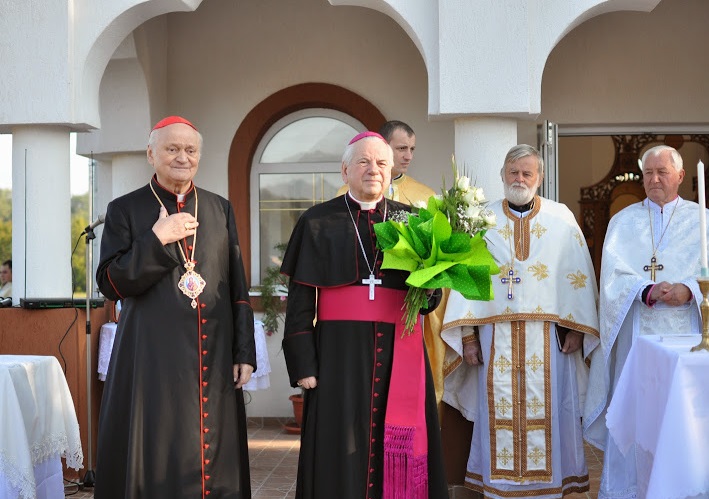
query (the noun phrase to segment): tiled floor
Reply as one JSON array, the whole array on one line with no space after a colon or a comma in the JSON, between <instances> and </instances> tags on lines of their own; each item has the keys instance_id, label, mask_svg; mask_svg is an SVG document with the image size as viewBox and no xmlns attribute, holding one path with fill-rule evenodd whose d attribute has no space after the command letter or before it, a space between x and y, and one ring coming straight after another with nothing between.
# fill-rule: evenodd
<instances>
[{"instance_id":1,"label":"tiled floor","mask_svg":"<svg viewBox=\"0 0 709 499\"><path fill-rule=\"evenodd\" d=\"M286 433L282 428L282 422L275 420L250 419L248 429L250 460L250 467L253 499L277 498L282 499L295 498L295 486L299 445L299 436ZM586 454L591 481L591 492L584 494L574 494L566 496L567 499L596 499L602 465L602 454L598 450L587 445ZM93 489L88 489L77 492L75 487L66 487L65 494L75 499L93 499ZM452 499L460 497L472 497L467 492L458 489L451 495Z\"/></svg>"}]
</instances>

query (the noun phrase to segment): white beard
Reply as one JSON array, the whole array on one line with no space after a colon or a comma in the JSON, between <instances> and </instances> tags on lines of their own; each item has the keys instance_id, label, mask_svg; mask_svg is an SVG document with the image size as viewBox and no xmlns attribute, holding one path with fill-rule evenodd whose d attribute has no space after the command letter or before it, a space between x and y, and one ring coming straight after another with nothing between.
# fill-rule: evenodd
<instances>
[{"instance_id":1,"label":"white beard","mask_svg":"<svg viewBox=\"0 0 709 499\"><path fill-rule=\"evenodd\" d=\"M520 206L528 203L533 199L538 187L533 189L526 187L526 185L518 183L514 183L510 185L503 183L504 187L504 194L506 199L513 204Z\"/></svg>"}]
</instances>

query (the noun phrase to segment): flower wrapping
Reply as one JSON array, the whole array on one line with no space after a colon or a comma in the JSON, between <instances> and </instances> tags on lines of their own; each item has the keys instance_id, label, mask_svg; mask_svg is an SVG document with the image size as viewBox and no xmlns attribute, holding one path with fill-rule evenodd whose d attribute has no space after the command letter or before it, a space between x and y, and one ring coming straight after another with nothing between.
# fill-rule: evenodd
<instances>
[{"instance_id":1,"label":"flower wrapping","mask_svg":"<svg viewBox=\"0 0 709 499\"><path fill-rule=\"evenodd\" d=\"M491 300L494 296L490 276L499 273L499 269L489 251L484 238L485 231L496 224L494 214L485 208L486 201L482 189L472 186L468 177L459 175L454 163L454 187L448 190L444 187L442 195L430 197L426 206L414 206L412 212L394 212L387 221L374 225L378 244L384 255L381 268L401 270L411 272L406 282L410 287L406 296L404 318L406 324L405 331L411 332L418 318L419 311L427 305L428 300L426 290L445 288L456 290L469 300Z\"/></svg>"}]
</instances>

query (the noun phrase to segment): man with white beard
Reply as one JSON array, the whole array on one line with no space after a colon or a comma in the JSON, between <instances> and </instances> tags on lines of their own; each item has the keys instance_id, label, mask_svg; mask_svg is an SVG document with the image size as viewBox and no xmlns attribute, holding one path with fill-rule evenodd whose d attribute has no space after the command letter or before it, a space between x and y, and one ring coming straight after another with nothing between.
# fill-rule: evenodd
<instances>
[{"instance_id":1,"label":"man with white beard","mask_svg":"<svg viewBox=\"0 0 709 499\"><path fill-rule=\"evenodd\" d=\"M493 277L494 300L488 302L467 300L455 291L451 293L445 312L442 337L448 345L444 370L446 375L443 401L454 407L475 424L465 479L465 486L492 498L527 497L560 498L569 493L589 491L589 484L581 431L582 398L585 393L587 372L581 353L587 356L598 344L597 292L594 272L584 236L567 206L535 195L543 177L543 161L538 151L529 145L517 145L508 152L501 173L506 198L489 205L497 219L497 227L485 234L488 247L501 269L499 276Z\"/></svg>"}]
</instances>

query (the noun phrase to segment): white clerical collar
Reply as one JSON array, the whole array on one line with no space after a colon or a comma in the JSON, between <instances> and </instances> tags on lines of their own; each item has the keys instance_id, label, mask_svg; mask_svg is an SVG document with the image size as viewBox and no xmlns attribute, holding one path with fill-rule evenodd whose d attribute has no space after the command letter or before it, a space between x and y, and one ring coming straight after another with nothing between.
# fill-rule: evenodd
<instances>
[{"instance_id":1,"label":"white clerical collar","mask_svg":"<svg viewBox=\"0 0 709 499\"><path fill-rule=\"evenodd\" d=\"M183 202L185 198L185 194L176 194L177 198L177 202Z\"/></svg>"},{"instance_id":2,"label":"white clerical collar","mask_svg":"<svg viewBox=\"0 0 709 499\"><path fill-rule=\"evenodd\" d=\"M647 201L648 205L653 211L657 211L664 212L664 209L667 208L674 210L675 205L682 199L678 194L674 200L667 203L662 207L661 207L649 198L644 199Z\"/></svg>"},{"instance_id":3,"label":"white clerical collar","mask_svg":"<svg viewBox=\"0 0 709 499\"><path fill-rule=\"evenodd\" d=\"M371 210L375 208L376 208L377 204L381 201L383 196L378 199L378 200L371 202L366 202L360 201L353 196L351 192L352 191L348 191L348 194L351 199L359 204L361 210Z\"/></svg>"}]
</instances>

